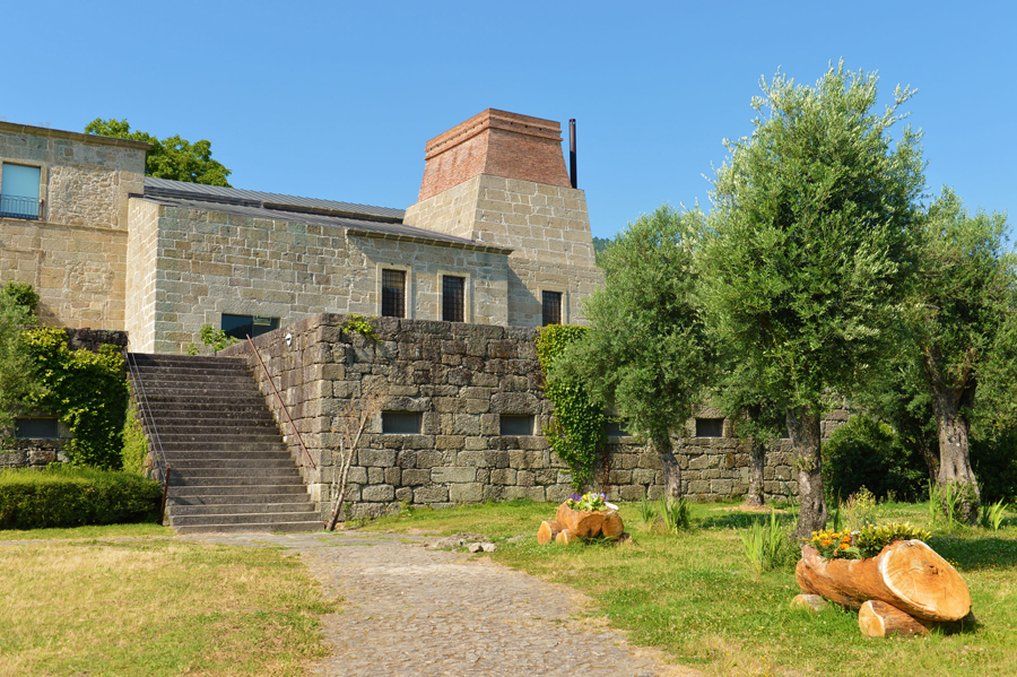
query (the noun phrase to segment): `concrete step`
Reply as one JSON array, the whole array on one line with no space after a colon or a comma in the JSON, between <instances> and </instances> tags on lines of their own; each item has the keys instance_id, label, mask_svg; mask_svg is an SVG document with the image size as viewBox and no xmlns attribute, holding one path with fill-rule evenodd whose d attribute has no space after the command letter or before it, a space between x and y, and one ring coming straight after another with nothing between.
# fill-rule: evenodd
<instances>
[{"instance_id":1,"label":"concrete step","mask_svg":"<svg viewBox=\"0 0 1017 677\"><path fill-rule=\"evenodd\" d=\"M239 460L270 460L287 459L292 464L292 455L286 450L260 451L224 450L198 452L183 450L164 450L164 454L167 460L172 464L179 461L200 460L206 460L213 459L228 462Z\"/></svg>"},{"instance_id":2,"label":"concrete step","mask_svg":"<svg viewBox=\"0 0 1017 677\"><path fill-rule=\"evenodd\" d=\"M320 516L313 510L267 513L256 512L252 513L188 515L177 515L170 513L170 524L175 527L190 526L200 526L259 523L266 524L305 522L317 521L321 525Z\"/></svg>"},{"instance_id":3,"label":"concrete step","mask_svg":"<svg viewBox=\"0 0 1017 677\"><path fill-rule=\"evenodd\" d=\"M223 383L241 386L247 386L253 382L250 372L231 369L226 371L222 370L180 370L176 371L166 370L149 370L139 369L138 371L143 377L145 387L153 387L168 386L191 383L202 384L211 382L215 379L219 379Z\"/></svg>"},{"instance_id":4,"label":"concrete step","mask_svg":"<svg viewBox=\"0 0 1017 677\"><path fill-rule=\"evenodd\" d=\"M164 406L160 403L150 403L151 418L156 421L156 425L188 422L223 421L228 421L232 422L238 420L261 424L267 422L275 423L274 418L262 402L260 406L251 405L237 406L222 405L198 407L192 405L168 404Z\"/></svg>"},{"instance_id":5,"label":"concrete step","mask_svg":"<svg viewBox=\"0 0 1017 677\"><path fill-rule=\"evenodd\" d=\"M301 492L285 493L238 493L177 495L172 488L167 504L174 507L186 507L249 504L302 504L309 501L308 495L305 487L301 486Z\"/></svg>"},{"instance_id":6,"label":"concrete step","mask_svg":"<svg viewBox=\"0 0 1017 677\"><path fill-rule=\"evenodd\" d=\"M207 408L211 405L227 407L232 406L265 406L265 398L257 391L238 393L233 393L222 391L212 394L204 394L191 391L173 393L165 392L146 392L145 398L153 408L159 404L173 404L184 405L197 408Z\"/></svg>"},{"instance_id":7,"label":"concrete step","mask_svg":"<svg viewBox=\"0 0 1017 677\"><path fill-rule=\"evenodd\" d=\"M319 520L312 521L268 523L223 524L211 525L194 525L175 527L177 533L215 533L238 532L306 532L323 531L323 523Z\"/></svg>"},{"instance_id":8,"label":"concrete step","mask_svg":"<svg viewBox=\"0 0 1017 677\"><path fill-rule=\"evenodd\" d=\"M217 469L230 470L247 469L284 470L293 469L294 464L293 460L288 453L269 458L232 458L228 459L211 457L198 459L166 458L173 471L184 473L191 473L203 469Z\"/></svg>"},{"instance_id":9,"label":"concrete step","mask_svg":"<svg viewBox=\"0 0 1017 677\"><path fill-rule=\"evenodd\" d=\"M190 485L180 485L175 483L176 478L174 473L174 482L171 482L170 496L175 499L191 498L201 496L226 497L261 495L259 496L291 494L307 495L307 489L303 482L291 480L287 483L269 483L255 484L229 483Z\"/></svg>"},{"instance_id":10,"label":"concrete step","mask_svg":"<svg viewBox=\"0 0 1017 677\"><path fill-rule=\"evenodd\" d=\"M307 500L295 500L287 502L261 502L205 504L195 504L191 505L179 504L168 505L173 517L208 515L260 514L273 513L311 513L317 516L312 503Z\"/></svg>"},{"instance_id":11,"label":"concrete step","mask_svg":"<svg viewBox=\"0 0 1017 677\"><path fill-rule=\"evenodd\" d=\"M295 468L289 471L275 469L257 470L248 469L226 470L215 472L210 469L200 469L183 472L172 470L171 475L171 486L180 488L206 486L252 486L283 485L302 482L300 476Z\"/></svg>"},{"instance_id":12,"label":"concrete step","mask_svg":"<svg viewBox=\"0 0 1017 677\"><path fill-rule=\"evenodd\" d=\"M165 452L176 451L185 451L202 452L234 450L239 451L271 451L280 450L285 451L286 447L280 438L267 442L262 441L246 442L242 440L211 442L168 441L160 434L161 447Z\"/></svg>"},{"instance_id":13,"label":"concrete step","mask_svg":"<svg viewBox=\"0 0 1017 677\"><path fill-rule=\"evenodd\" d=\"M205 367L209 368L224 367L247 366L247 359L242 357L197 356L181 355L137 353L131 353L129 357L139 368L152 367L182 367L186 368Z\"/></svg>"},{"instance_id":14,"label":"concrete step","mask_svg":"<svg viewBox=\"0 0 1017 677\"><path fill-rule=\"evenodd\" d=\"M239 437L250 435L273 434L278 438L279 432L273 421L251 422L243 420L224 421L212 420L167 423L165 420L156 422L160 436L181 435L227 434Z\"/></svg>"},{"instance_id":15,"label":"concrete step","mask_svg":"<svg viewBox=\"0 0 1017 677\"><path fill-rule=\"evenodd\" d=\"M275 430L262 430L239 433L231 433L227 431L216 432L210 431L187 433L166 431L160 428L157 432L165 448L167 444L186 443L196 447L203 443L214 444L228 444L232 447L243 449L253 443L274 443L278 444L282 442L280 434Z\"/></svg>"}]
</instances>

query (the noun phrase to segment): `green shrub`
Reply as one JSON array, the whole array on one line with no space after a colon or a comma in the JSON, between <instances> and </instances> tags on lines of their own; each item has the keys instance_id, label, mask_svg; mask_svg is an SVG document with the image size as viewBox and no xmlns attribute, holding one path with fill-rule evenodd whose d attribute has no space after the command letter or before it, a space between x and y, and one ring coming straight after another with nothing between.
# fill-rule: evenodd
<instances>
[{"instance_id":1,"label":"green shrub","mask_svg":"<svg viewBox=\"0 0 1017 677\"><path fill-rule=\"evenodd\" d=\"M226 348L239 342L237 338L230 336L222 329L213 327L212 325L206 324L201 327L199 331L199 337L202 343L216 353Z\"/></svg>"},{"instance_id":2,"label":"green shrub","mask_svg":"<svg viewBox=\"0 0 1017 677\"><path fill-rule=\"evenodd\" d=\"M835 430L823 445L823 482L830 496L850 496L866 486L878 499L886 499L889 495L904 501L921 499L928 476L926 466L918 453L906 449L891 427L867 415L860 414L854 416Z\"/></svg>"},{"instance_id":3,"label":"green shrub","mask_svg":"<svg viewBox=\"0 0 1017 677\"><path fill-rule=\"evenodd\" d=\"M767 520L756 520L749 528L742 531L739 535L746 559L757 575L787 565L797 560L798 552L793 541L791 528L783 525L777 520L776 514L772 509Z\"/></svg>"},{"instance_id":4,"label":"green shrub","mask_svg":"<svg viewBox=\"0 0 1017 677\"><path fill-rule=\"evenodd\" d=\"M980 526L986 529L997 531L1001 528L1007 511L1009 506L1004 501L1000 500L993 504L984 504L980 507L979 518L979 522Z\"/></svg>"},{"instance_id":5,"label":"green shrub","mask_svg":"<svg viewBox=\"0 0 1017 677\"><path fill-rule=\"evenodd\" d=\"M641 520L644 526L649 526L657 519L657 510L654 504L645 497L641 501L639 508Z\"/></svg>"},{"instance_id":6,"label":"green shrub","mask_svg":"<svg viewBox=\"0 0 1017 677\"><path fill-rule=\"evenodd\" d=\"M572 485L578 490L583 491L592 484L597 463L606 442L605 425L607 420L602 407L594 400L578 377L561 369L555 369L554 364L570 345L582 339L588 329L584 327L569 325L549 325L540 329L536 342L537 355L545 377L544 392L553 405L553 417L550 424L543 432L552 450L570 469Z\"/></svg>"},{"instance_id":7,"label":"green shrub","mask_svg":"<svg viewBox=\"0 0 1017 677\"><path fill-rule=\"evenodd\" d=\"M926 542L932 534L927 530L919 528L907 522L895 522L881 525L870 524L863 527L852 535L852 543L862 558L875 557L887 545L895 541L916 539Z\"/></svg>"},{"instance_id":8,"label":"green shrub","mask_svg":"<svg viewBox=\"0 0 1017 677\"><path fill-rule=\"evenodd\" d=\"M875 524L878 516L878 511L876 498L873 493L863 486L847 500L842 507L844 519L848 528L853 530L860 529L865 526Z\"/></svg>"},{"instance_id":9,"label":"green shrub","mask_svg":"<svg viewBox=\"0 0 1017 677\"><path fill-rule=\"evenodd\" d=\"M975 474L981 485L981 502L994 502L998 501L1017 502L1017 430L1012 430L990 439L973 438L971 442L971 460Z\"/></svg>"},{"instance_id":10,"label":"green shrub","mask_svg":"<svg viewBox=\"0 0 1017 677\"><path fill-rule=\"evenodd\" d=\"M88 468L53 465L46 469L21 469L0 471L0 529L25 529L158 521L162 489L158 483L131 473Z\"/></svg>"},{"instance_id":11,"label":"green shrub","mask_svg":"<svg viewBox=\"0 0 1017 677\"><path fill-rule=\"evenodd\" d=\"M669 532L676 533L682 530L687 530L691 527L690 514L690 504L685 498L677 499L667 496L660 498L660 514L662 518L665 529Z\"/></svg>"},{"instance_id":12,"label":"green shrub","mask_svg":"<svg viewBox=\"0 0 1017 677\"><path fill-rule=\"evenodd\" d=\"M29 314L35 316L40 298L31 284L16 282L7 282L0 291L0 304L7 305L20 306Z\"/></svg>"},{"instance_id":13,"label":"green shrub","mask_svg":"<svg viewBox=\"0 0 1017 677\"><path fill-rule=\"evenodd\" d=\"M149 452L147 440L138 413L136 405L130 399L128 407L123 432L122 466L125 471L140 475L144 475L146 471L146 460Z\"/></svg>"},{"instance_id":14,"label":"green shrub","mask_svg":"<svg viewBox=\"0 0 1017 677\"><path fill-rule=\"evenodd\" d=\"M27 349L36 366L43 390L30 405L57 414L70 430L71 438L64 449L70 463L118 470L122 464L122 437L128 397L123 354L116 346L102 345L98 352L82 349L71 350L65 330L50 328L36 328L24 332Z\"/></svg>"}]
</instances>

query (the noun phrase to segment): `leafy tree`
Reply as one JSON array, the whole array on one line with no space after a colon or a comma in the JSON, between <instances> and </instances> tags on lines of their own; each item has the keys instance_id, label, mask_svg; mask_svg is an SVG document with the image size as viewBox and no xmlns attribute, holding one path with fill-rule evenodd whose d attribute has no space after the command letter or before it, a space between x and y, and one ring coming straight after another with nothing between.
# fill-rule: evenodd
<instances>
[{"instance_id":1,"label":"leafy tree","mask_svg":"<svg viewBox=\"0 0 1017 677\"><path fill-rule=\"evenodd\" d=\"M612 244L613 240L609 238L605 238L593 236L592 239L594 250L595 258L598 266L602 266L603 256L604 251Z\"/></svg>"},{"instance_id":2,"label":"leafy tree","mask_svg":"<svg viewBox=\"0 0 1017 677\"><path fill-rule=\"evenodd\" d=\"M994 377L992 389L1000 390L993 399L1000 405L1012 402L1017 390L1012 381L1007 385L1000 383L1000 372L1014 371L1015 354L1007 350L1009 326L1017 309L1013 302L1015 285L1013 261L1004 250L1005 217L1001 214L968 216L955 192L946 189L930 207L923 226L913 303L910 307L909 320L920 355L924 385L930 398L938 429L939 453L938 484L958 484L961 503L960 517L971 524L976 519L980 492L970 461L970 425L982 371Z\"/></svg>"},{"instance_id":3,"label":"leafy tree","mask_svg":"<svg viewBox=\"0 0 1017 677\"><path fill-rule=\"evenodd\" d=\"M679 497L682 492L680 467L670 437L682 429L712 372L713 350L695 293L698 279L693 254L701 236L704 218L698 211L680 212L663 206L651 214L640 218L615 240L604 256L606 285L592 295L585 306L591 328L586 337L569 348L554 366L581 375L591 395L626 422L627 431L646 440L661 459L668 496Z\"/></svg>"},{"instance_id":4,"label":"leafy tree","mask_svg":"<svg viewBox=\"0 0 1017 677\"><path fill-rule=\"evenodd\" d=\"M821 417L836 392L845 395L877 368L909 269L915 235L915 204L924 181L917 135L906 129L895 145L889 135L912 92L897 87L892 104L882 113L873 112L877 96L877 76L847 70L839 63L812 86L799 85L781 74L762 84L763 95L752 100L757 113L752 136L728 143L730 157L718 172L714 193L713 233L704 256L705 296L715 330L737 353L756 382L756 391L785 414L797 464L800 507L799 536L824 527L826 518L821 469Z\"/></svg>"},{"instance_id":5,"label":"leafy tree","mask_svg":"<svg viewBox=\"0 0 1017 677\"><path fill-rule=\"evenodd\" d=\"M41 389L35 376L36 367L24 340L24 331L37 323L34 310L39 298L30 287L16 283L7 283L0 292L0 438L9 435L13 426L14 417L24 409L26 402L40 395Z\"/></svg>"},{"instance_id":6,"label":"leafy tree","mask_svg":"<svg viewBox=\"0 0 1017 677\"><path fill-rule=\"evenodd\" d=\"M227 180L232 171L212 157L211 141L203 139L193 143L177 135L160 139L146 132L131 129L130 125L126 119L108 119L96 118L85 127L85 133L115 138L135 140L152 144L146 159L146 174L155 177L216 186L230 186Z\"/></svg>"}]
</instances>

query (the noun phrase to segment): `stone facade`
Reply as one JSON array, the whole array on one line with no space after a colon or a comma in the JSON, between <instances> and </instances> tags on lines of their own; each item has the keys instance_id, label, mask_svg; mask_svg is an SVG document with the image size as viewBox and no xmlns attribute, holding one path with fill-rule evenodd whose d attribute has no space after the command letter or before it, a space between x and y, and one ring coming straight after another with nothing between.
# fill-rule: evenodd
<instances>
[{"instance_id":1,"label":"stone facade","mask_svg":"<svg viewBox=\"0 0 1017 677\"><path fill-rule=\"evenodd\" d=\"M535 329L380 318L375 322L377 341L344 330L345 316L321 314L255 339L255 344L273 376L316 467L307 462L265 375L246 345L233 346L225 354L246 355L315 500L321 500L325 512L340 439L347 422L366 408L373 413L350 473L349 498L353 515L384 513L404 503L440 507L460 503L518 498L558 501L571 492L567 467L552 454L541 432L551 417L551 406L541 391L542 380L534 349ZM696 499L734 498L746 493L749 476L749 449L726 431L723 438L697 438L691 421L687 437L676 440L688 495ZM598 473L599 485L612 496L628 501L659 496L663 485L659 460L633 437L611 438L606 461ZM796 484L786 441L768 454L765 490L772 497L794 496ZM383 434L383 411L420 413L420 434ZM534 416L534 435L501 435L501 417L512 415Z\"/></svg>"},{"instance_id":2,"label":"stone facade","mask_svg":"<svg viewBox=\"0 0 1017 677\"><path fill-rule=\"evenodd\" d=\"M121 330L124 326L125 275L128 222L127 195L142 192L146 144L0 122L0 161L40 168L40 211L38 219L0 218L0 281L15 280L32 284L40 294L40 314L44 322L71 327L96 327Z\"/></svg>"}]
</instances>

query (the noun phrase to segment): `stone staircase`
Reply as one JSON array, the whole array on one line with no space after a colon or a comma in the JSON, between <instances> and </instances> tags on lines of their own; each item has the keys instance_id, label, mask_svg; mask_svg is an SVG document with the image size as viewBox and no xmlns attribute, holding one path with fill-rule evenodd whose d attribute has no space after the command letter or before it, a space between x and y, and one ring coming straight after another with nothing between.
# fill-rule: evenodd
<instances>
[{"instance_id":1,"label":"stone staircase","mask_svg":"<svg viewBox=\"0 0 1017 677\"><path fill-rule=\"evenodd\" d=\"M323 524L261 393L243 358L132 354L129 358L134 397L146 411L145 421L151 449L156 453L153 431L158 433L164 455L171 469L167 506L168 522L179 532L212 531L319 531Z\"/></svg>"}]
</instances>

